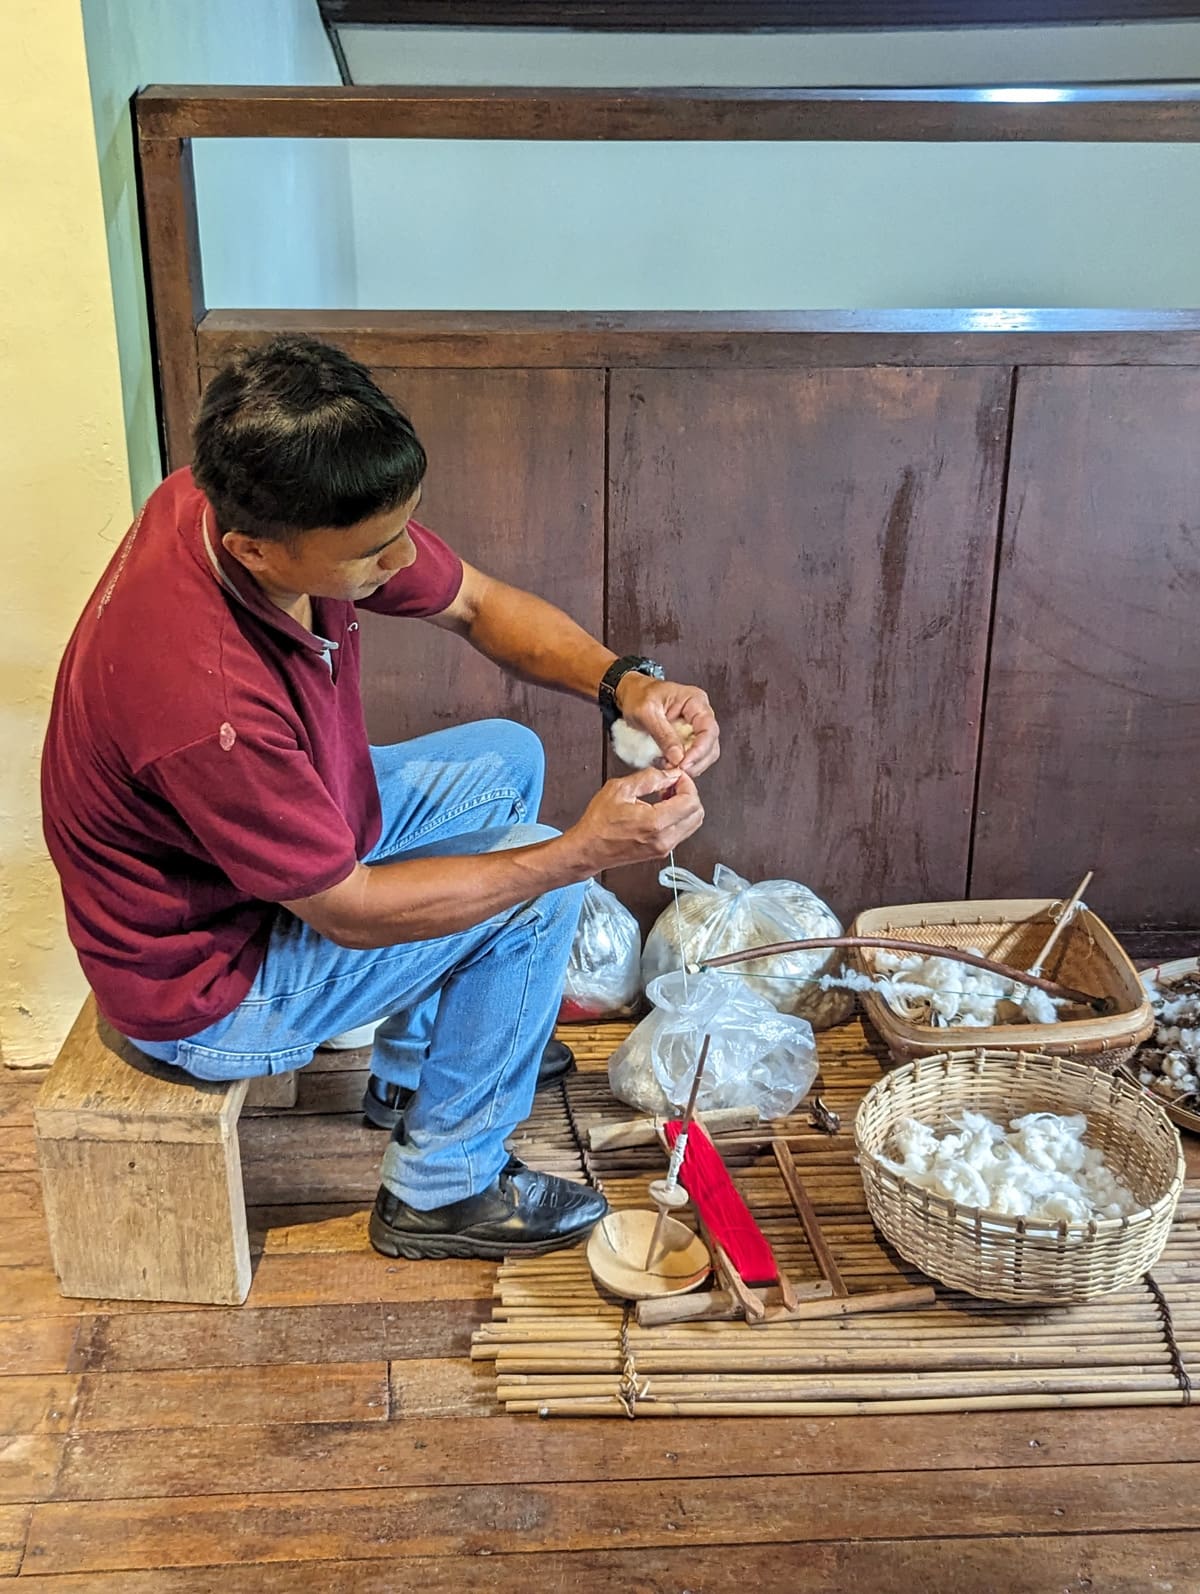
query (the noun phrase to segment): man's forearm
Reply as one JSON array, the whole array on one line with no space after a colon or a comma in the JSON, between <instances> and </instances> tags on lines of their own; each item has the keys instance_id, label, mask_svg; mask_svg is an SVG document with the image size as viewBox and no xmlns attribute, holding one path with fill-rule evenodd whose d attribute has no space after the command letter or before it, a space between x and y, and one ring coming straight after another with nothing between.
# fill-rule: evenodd
<instances>
[{"instance_id":1,"label":"man's forearm","mask_svg":"<svg viewBox=\"0 0 1200 1594\"><path fill-rule=\"evenodd\" d=\"M350 882L337 889L337 904L323 930L333 941L360 950L435 939L458 933L554 889L586 880L592 871L582 849L569 835L529 846L476 855L399 860L360 867ZM311 906L305 917L313 923Z\"/></svg>"},{"instance_id":2,"label":"man's forearm","mask_svg":"<svg viewBox=\"0 0 1200 1594\"><path fill-rule=\"evenodd\" d=\"M464 632L471 643L481 653L522 680L564 691L594 701L600 681L617 656L559 609L539 597L493 580L489 584L487 595Z\"/></svg>"}]
</instances>

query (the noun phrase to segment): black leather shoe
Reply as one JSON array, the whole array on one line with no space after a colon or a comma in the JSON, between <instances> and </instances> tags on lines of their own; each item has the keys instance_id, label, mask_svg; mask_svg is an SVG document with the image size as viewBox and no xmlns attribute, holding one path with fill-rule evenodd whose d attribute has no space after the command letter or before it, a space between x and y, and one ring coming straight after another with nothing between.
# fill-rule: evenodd
<instances>
[{"instance_id":1,"label":"black leather shoe","mask_svg":"<svg viewBox=\"0 0 1200 1594\"><path fill-rule=\"evenodd\" d=\"M362 1110L368 1126L393 1132L402 1120L404 1110L413 1092L386 1083L373 1073L369 1077L362 1103ZM536 1089L541 1088L564 1077L575 1066L575 1058L570 1048L560 1041L551 1038L544 1049L540 1063Z\"/></svg>"},{"instance_id":2,"label":"black leather shoe","mask_svg":"<svg viewBox=\"0 0 1200 1594\"><path fill-rule=\"evenodd\" d=\"M362 1109L364 1116L371 1127L392 1131L399 1123L414 1092L384 1081L371 1073L362 1101Z\"/></svg>"},{"instance_id":3,"label":"black leather shoe","mask_svg":"<svg viewBox=\"0 0 1200 1594\"><path fill-rule=\"evenodd\" d=\"M428 1211L414 1210L385 1188L379 1190L368 1227L372 1246L383 1255L415 1260L449 1258L499 1259L507 1255L538 1255L581 1242L609 1209L604 1196L584 1185L531 1170L513 1156L494 1184L478 1195Z\"/></svg>"}]
</instances>

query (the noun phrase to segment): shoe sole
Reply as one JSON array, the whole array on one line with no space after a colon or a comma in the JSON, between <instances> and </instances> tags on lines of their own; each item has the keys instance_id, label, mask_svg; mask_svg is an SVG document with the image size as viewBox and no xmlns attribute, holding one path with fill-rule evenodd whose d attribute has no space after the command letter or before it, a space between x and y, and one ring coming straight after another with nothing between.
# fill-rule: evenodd
<instances>
[{"instance_id":1,"label":"shoe sole","mask_svg":"<svg viewBox=\"0 0 1200 1594\"><path fill-rule=\"evenodd\" d=\"M472 1240L451 1233L403 1237L381 1223L373 1212L368 1226L371 1245L380 1253L391 1258L419 1261L424 1260L465 1259L500 1260L508 1256L537 1256L582 1243L604 1215L568 1235L537 1242L513 1243Z\"/></svg>"}]
</instances>

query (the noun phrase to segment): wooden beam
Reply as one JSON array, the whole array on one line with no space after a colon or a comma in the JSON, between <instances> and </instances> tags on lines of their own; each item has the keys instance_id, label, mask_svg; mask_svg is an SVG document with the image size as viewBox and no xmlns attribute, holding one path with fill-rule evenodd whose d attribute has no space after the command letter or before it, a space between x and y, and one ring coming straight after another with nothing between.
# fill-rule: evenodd
<instances>
[{"instance_id":1,"label":"wooden beam","mask_svg":"<svg viewBox=\"0 0 1200 1594\"><path fill-rule=\"evenodd\" d=\"M645 89L524 88L230 87L153 86L138 95L139 136L146 141L210 137L305 137L490 139L511 140L921 141L1200 142L1200 89L1167 87L932 89L657 88Z\"/></svg>"},{"instance_id":2,"label":"wooden beam","mask_svg":"<svg viewBox=\"0 0 1200 1594\"><path fill-rule=\"evenodd\" d=\"M1011 26L1035 24L1151 21L1195 16L1195 6L1185 0L1053 0L564 0L391 0L320 0L321 13L329 26L373 25L463 27L528 27L589 31L738 32Z\"/></svg>"},{"instance_id":3,"label":"wooden beam","mask_svg":"<svg viewBox=\"0 0 1200 1594\"><path fill-rule=\"evenodd\" d=\"M218 367L238 348L255 345L282 331L300 332L335 343L372 368L691 367L734 367L1005 364L1010 365L1200 365L1200 312L960 310L771 312L536 312L237 310L209 311L198 328L199 360L204 374Z\"/></svg>"},{"instance_id":4,"label":"wooden beam","mask_svg":"<svg viewBox=\"0 0 1200 1594\"><path fill-rule=\"evenodd\" d=\"M195 190L191 147L178 137L149 137L142 126L139 106L137 116L140 191L152 341L158 391L164 461L168 470L187 462L190 455L190 431L199 396L199 369L196 348L196 327L205 310Z\"/></svg>"}]
</instances>

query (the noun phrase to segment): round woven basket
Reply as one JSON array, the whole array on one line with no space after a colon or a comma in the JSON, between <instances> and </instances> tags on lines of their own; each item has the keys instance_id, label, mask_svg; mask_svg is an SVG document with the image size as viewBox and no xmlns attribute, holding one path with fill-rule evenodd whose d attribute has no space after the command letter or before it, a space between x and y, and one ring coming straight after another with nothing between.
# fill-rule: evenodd
<instances>
[{"instance_id":1,"label":"round woven basket","mask_svg":"<svg viewBox=\"0 0 1200 1594\"><path fill-rule=\"evenodd\" d=\"M1017 1302L1081 1302L1130 1286L1154 1265L1166 1242L1185 1173L1178 1131L1151 1097L1118 1075L1101 1073L1087 1063L1036 1054L984 1050L950 1053L916 1059L886 1075L865 1095L855 1119L855 1134L869 1211L875 1223L900 1255L937 1281L980 1297ZM1084 1113L1088 1120L1087 1143L1102 1150L1109 1168L1145 1205L1131 1216L1076 1225L1016 1218L966 1207L922 1189L885 1167L881 1160L899 1120L909 1116L941 1129L966 1110L977 1111L1003 1123L1030 1112Z\"/></svg>"}]
</instances>

